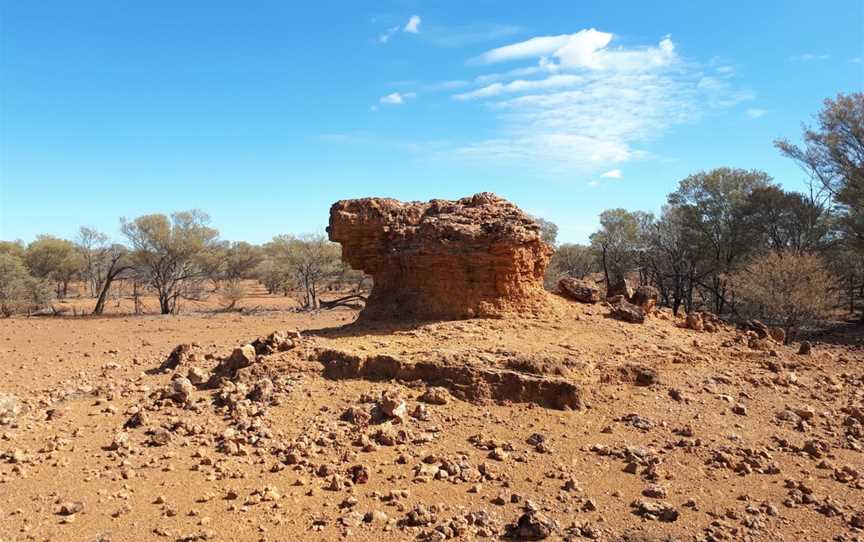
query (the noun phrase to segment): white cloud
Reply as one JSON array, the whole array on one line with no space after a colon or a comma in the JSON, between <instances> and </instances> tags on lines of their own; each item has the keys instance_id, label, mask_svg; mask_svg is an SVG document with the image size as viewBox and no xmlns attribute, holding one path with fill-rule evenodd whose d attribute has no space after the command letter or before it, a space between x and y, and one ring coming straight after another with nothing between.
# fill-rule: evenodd
<instances>
[{"instance_id":1,"label":"white cloud","mask_svg":"<svg viewBox=\"0 0 864 542\"><path fill-rule=\"evenodd\" d=\"M593 181L588 182L588 186L592 188L596 188L597 187L600 185L600 182L596 180L591 180Z\"/></svg>"},{"instance_id":2,"label":"white cloud","mask_svg":"<svg viewBox=\"0 0 864 542\"><path fill-rule=\"evenodd\" d=\"M409 20L404 27L404 32L411 33L415 33L413 34L419 33L419 27L421 23L421 17L417 15L412 15Z\"/></svg>"},{"instance_id":3,"label":"white cloud","mask_svg":"<svg viewBox=\"0 0 864 542\"><path fill-rule=\"evenodd\" d=\"M750 108L746 110L746 115L751 118L754 119L760 118L768 113L768 111L764 109L756 108Z\"/></svg>"},{"instance_id":4,"label":"white cloud","mask_svg":"<svg viewBox=\"0 0 864 542\"><path fill-rule=\"evenodd\" d=\"M543 56L548 55L567 44L571 36L569 35L560 35L558 36L549 36L537 37L524 41L490 50L483 54L475 60L485 64L489 64L506 61Z\"/></svg>"},{"instance_id":5,"label":"white cloud","mask_svg":"<svg viewBox=\"0 0 864 542\"><path fill-rule=\"evenodd\" d=\"M416 94L411 92L407 93L394 92L380 98L379 103L386 105L400 105L404 104L406 100L416 97Z\"/></svg>"},{"instance_id":6,"label":"white cloud","mask_svg":"<svg viewBox=\"0 0 864 542\"><path fill-rule=\"evenodd\" d=\"M460 100L469 100L497 96L501 94L568 87L572 87L584 82L584 78L576 75L554 75L545 79L535 80L517 80L504 84L497 82L470 92L463 93L455 95L454 98Z\"/></svg>"},{"instance_id":7,"label":"white cloud","mask_svg":"<svg viewBox=\"0 0 864 542\"><path fill-rule=\"evenodd\" d=\"M491 64L528 58L542 57L547 65L551 62L548 57L558 60L560 68L571 69L645 71L668 65L677 59L673 42L667 37L660 41L656 47L646 47L634 49L608 49L614 35L591 28L571 34L538 37L487 51L472 61L487 64Z\"/></svg>"},{"instance_id":8,"label":"white cloud","mask_svg":"<svg viewBox=\"0 0 864 542\"><path fill-rule=\"evenodd\" d=\"M753 98L753 92L736 88L734 67L727 62L718 67L681 58L671 38L666 36L653 46L617 46L614 34L589 29L571 34L537 37L488 51L468 62L474 66L520 61L525 64L500 73L483 74L474 78L474 87L455 94L454 100L481 103L499 122L498 133L492 137L463 145L455 150L460 157L543 169L557 174L597 175L601 178L620 178L619 164L651 156L640 146L664 135L672 126L696 121L706 114Z\"/></svg>"}]
</instances>

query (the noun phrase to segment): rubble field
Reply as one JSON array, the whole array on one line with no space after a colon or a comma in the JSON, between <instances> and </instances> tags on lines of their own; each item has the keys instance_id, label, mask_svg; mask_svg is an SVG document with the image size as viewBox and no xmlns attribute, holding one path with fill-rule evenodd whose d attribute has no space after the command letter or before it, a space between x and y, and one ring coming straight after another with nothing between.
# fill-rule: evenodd
<instances>
[{"instance_id":1,"label":"rubble field","mask_svg":"<svg viewBox=\"0 0 864 542\"><path fill-rule=\"evenodd\" d=\"M411 324L357 320L353 310L253 315L228 314L133 318L0 320L0 540L112 541L171 540L654 540L864 540L864 357L859 342L814 342L809 353L721 322L676 318L665 310L649 312L640 325L613 318L615 304L584 304L552 296L552 310L540 315Z\"/></svg>"}]
</instances>

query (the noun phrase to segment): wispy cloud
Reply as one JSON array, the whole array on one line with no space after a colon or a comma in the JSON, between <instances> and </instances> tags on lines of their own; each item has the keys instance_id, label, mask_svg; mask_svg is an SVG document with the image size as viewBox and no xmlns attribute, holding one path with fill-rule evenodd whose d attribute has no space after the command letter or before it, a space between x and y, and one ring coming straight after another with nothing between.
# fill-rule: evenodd
<instances>
[{"instance_id":1,"label":"wispy cloud","mask_svg":"<svg viewBox=\"0 0 864 542\"><path fill-rule=\"evenodd\" d=\"M404 93L397 92L393 92L393 93L383 96L379 99L379 103L383 105L402 105L408 100L416 97L416 94L412 92Z\"/></svg>"},{"instance_id":2,"label":"wispy cloud","mask_svg":"<svg viewBox=\"0 0 864 542\"><path fill-rule=\"evenodd\" d=\"M388 28L378 36L378 42L382 44L388 43L394 35L401 31L406 33L417 34L420 32L420 27L422 20L419 15L412 15L404 25L396 25Z\"/></svg>"},{"instance_id":3,"label":"wispy cloud","mask_svg":"<svg viewBox=\"0 0 864 542\"><path fill-rule=\"evenodd\" d=\"M419 29L421 22L421 17L417 15L412 15L409 20L403 28L404 32L417 34L419 33Z\"/></svg>"},{"instance_id":4,"label":"wispy cloud","mask_svg":"<svg viewBox=\"0 0 864 542\"><path fill-rule=\"evenodd\" d=\"M424 30L420 38L440 47L454 48L468 46L505 38L511 37L524 31L519 27L514 25L488 24L472 24L459 26L424 25Z\"/></svg>"},{"instance_id":5,"label":"wispy cloud","mask_svg":"<svg viewBox=\"0 0 864 542\"><path fill-rule=\"evenodd\" d=\"M576 86L584 82L584 78L577 75L554 75L545 79L535 80L524 80L520 79L506 83L497 82L487 86L468 92L455 95L454 98L460 100L468 100L493 97L503 94L571 87Z\"/></svg>"},{"instance_id":6,"label":"wispy cloud","mask_svg":"<svg viewBox=\"0 0 864 542\"><path fill-rule=\"evenodd\" d=\"M521 164L574 175L599 175L607 180L617 178L621 171L614 165L650 156L641 146L648 141L660 137L675 125L696 121L710 111L730 107L754 97L752 92L736 87L734 66L727 62L718 67L682 58L670 36L663 37L654 45L626 47L616 45L614 34L588 29L570 34L535 37L490 50L467 61L472 66L489 66L507 63L522 63L506 71L476 75L472 86L452 96L459 102L479 103L500 122L497 136L461 145L455 151L460 157L511 164Z\"/></svg>"},{"instance_id":7,"label":"wispy cloud","mask_svg":"<svg viewBox=\"0 0 864 542\"><path fill-rule=\"evenodd\" d=\"M395 33L399 31L400 26L394 26L389 28L382 33L378 37L378 42L382 44L386 44Z\"/></svg>"},{"instance_id":8,"label":"wispy cloud","mask_svg":"<svg viewBox=\"0 0 864 542\"><path fill-rule=\"evenodd\" d=\"M768 111L764 109L756 108L748 108L745 113L748 117L753 119L757 119L762 117L768 113Z\"/></svg>"},{"instance_id":9,"label":"wispy cloud","mask_svg":"<svg viewBox=\"0 0 864 542\"><path fill-rule=\"evenodd\" d=\"M802 62L807 62L825 60L831 57L826 54L803 53L805 54L802 54L789 57L789 61Z\"/></svg>"},{"instance_id":10,"label":"wispy cloud","mask_svg":"<svg viewBox=\"0 0 864 542\"><path fill-rule=\"evenodd\" d=\"M620 169L614 169L606 172L601 175L602 178L607 178L618 179L622 178L622 173Z\"/></svg>"}]
</instances>

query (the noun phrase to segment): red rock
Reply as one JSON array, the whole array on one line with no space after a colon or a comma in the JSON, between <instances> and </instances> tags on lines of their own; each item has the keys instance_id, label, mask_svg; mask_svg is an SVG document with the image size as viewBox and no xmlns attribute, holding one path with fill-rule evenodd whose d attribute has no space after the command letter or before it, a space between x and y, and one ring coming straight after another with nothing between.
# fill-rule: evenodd
<instances>
[{"instance_id":1,"label":"red rock","mask_svg":"<svg viewBox=\"0 0 864 542\"><path fill-rule=\"evenodd\" d=\"M328 232L330 240L342 243L342 258L354 268L362 270L374 277L374 286L362 316L368 319L458 319L476 317L498 317L506 314L544 312L549 299L541 284L552 250L542 241L539 224L513 204L491 193L480 193L457 201L439 200L406 203L386 198L370 198L337 201L331 208Z\"/></svg>"}]
</instances>

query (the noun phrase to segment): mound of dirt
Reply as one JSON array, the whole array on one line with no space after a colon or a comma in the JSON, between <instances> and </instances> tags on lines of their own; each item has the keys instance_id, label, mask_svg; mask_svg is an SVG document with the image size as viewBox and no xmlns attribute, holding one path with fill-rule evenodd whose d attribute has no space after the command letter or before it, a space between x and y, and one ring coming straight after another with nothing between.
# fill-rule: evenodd
<instances>
[{"instance_id":1,"label":"mound of dirt","mask_svg":"<svg viewBox=\"0 0 864 542\"><path fill-rule=\"evenodd\" d=\"M455 201L439 200L405 203L393 199L371 198L338 201L331 207L328 233L331 240L342 244L343 259L356 269L361 269L373 276L375 282L362 317L369 319L459 319L475 317L497 317L510 313L538 313L548 309L548 296L543 289L542 280L552 249L542 241L539 224L513 204L491 193L481 193Z\"/></svg>"}]
</instances>

